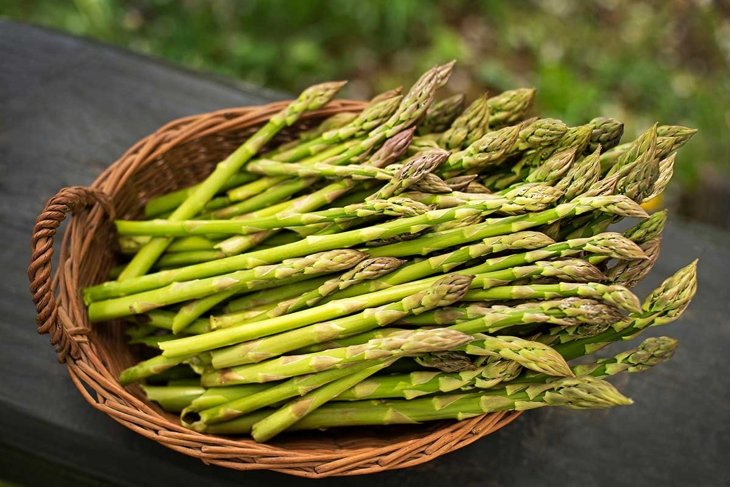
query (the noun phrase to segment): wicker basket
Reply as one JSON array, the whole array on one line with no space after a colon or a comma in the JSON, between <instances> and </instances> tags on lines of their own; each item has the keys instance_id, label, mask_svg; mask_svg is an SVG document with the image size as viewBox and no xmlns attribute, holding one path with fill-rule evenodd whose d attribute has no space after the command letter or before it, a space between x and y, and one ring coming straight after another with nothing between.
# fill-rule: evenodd
<instances>
[{"instance_id":1,"label":"wicker basket","mask_svg":"<svg viewBox=\"0 0 730 487\"><path fill-rule=\"evenodd\" d=\"M263 106L230 109L174 120L134 145L89 187L66 187L49 200L36 222L32 239L33 251L29 268L30 286L37 309L38 333L49 333L60 362L65 363L74 384L89 403L128 428L167 447L209 463L239 470L267 469L305 477L366 474L420 464L466 445L506 425L517 417L519 413L496 413L458 422L445 422L399 427L350 429L302 434L287 434L271 444L259 444L248 438L235 438L206 435L183 428L175 416L146 401L140 387L121 387L116 378L120 371L138 361L127 345L123 324L118 322L90 327L80 292L84 287L104 281L115 261L117 244L111 219L139 217L147 200L151 197L187 186L199 181L212 170L213 165L232 151L260 124L286 104L281 102ZM336 101L319 111L309 114L298 124L280 135L275 142L290 139L298 131L310 127L323 117L342 111L360 111L364 103L355 101ZM53 239L57 229L70 211L74 216L65 229L56 272L52 272Z\"/></svg>"}]
</instances>

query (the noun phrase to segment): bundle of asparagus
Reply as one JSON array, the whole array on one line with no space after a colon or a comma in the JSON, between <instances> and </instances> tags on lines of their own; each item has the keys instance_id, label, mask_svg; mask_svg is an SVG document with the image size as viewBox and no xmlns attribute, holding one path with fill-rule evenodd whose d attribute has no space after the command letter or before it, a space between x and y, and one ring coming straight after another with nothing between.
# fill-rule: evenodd
<instances>
[{"instance_id":1,"label":"bundle of asparagus","mask_svg":"<svg viewBox=\"0 0 730 487\"><path fill-rule=\"evenodd\" d=\"M519 89L479 98L466 108L461 94L434 104L436 91L448 81L452 63L428 70L404 96L396 89L373 98L360 114L335 114L293 141L275 147L270 142L280 130L331 100L343 83L325 83L307 89L231 154L201 184L152 199L146 205L146 221L116 221L122 252L133 255L114 280L84 290L90 321L126 319L130 343L143 346L151 357L121 372L122 384L140 382L149 399L179 416L183 425L200 432L250 435L265 442L283 431L468 418L490 412L561 406L578 409L608 407L632 402L602 378L623 372L639 372L670 358L677 342L669 338L649 338L637 347L586 365L570 366L567 361L593 353L607 345L635 337L647 328L675 321L687 307L696 290L695 262L676 272L642 302L630 289L650 271L657 258L666 213L647 214L640 203L663 192L672 175L676 152L696 131L680 126L653 126L634 141L621 144L622 122L600 117L576 128L552 118L528 118L535 90ZM609 231L609 226L627 216L639 220L623 234Z\"/></svg>"}]
</instances>

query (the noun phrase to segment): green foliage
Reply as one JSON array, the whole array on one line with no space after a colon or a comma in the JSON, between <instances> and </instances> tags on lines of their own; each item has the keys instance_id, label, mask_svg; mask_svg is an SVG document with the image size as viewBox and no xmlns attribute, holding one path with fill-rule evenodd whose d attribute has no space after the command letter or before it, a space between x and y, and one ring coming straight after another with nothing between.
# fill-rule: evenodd
<instances>
[{"instance_id":1,"label":"green foliage","mask_svg":"<svg viewBox=\"0 0 730 487\"><path fill-rule=\"evenodd\" d=\"M688 187L701 164L729 167L727 136L730 125L730 62L730 23L720 2L601 0L572 1L562 0L509 2L462 0L427 2L416 0L219 0L208 2L189 0L0 0L0 12L8 17L46 25L120 45L197 69L212 71L271 88L295 92L312 83L329 79L351 79L345 95L359 98L411 80L428 66L454 57L459 60L458 69L448 89L467 92L472 98L486 88L492 92L520 86L537 86L539 112L577 125L599 114L625 120L628 138L638 133L655 120L700 128L700 134L687 145L677 166L678 179Z\"/></svg>"}]
</instances>

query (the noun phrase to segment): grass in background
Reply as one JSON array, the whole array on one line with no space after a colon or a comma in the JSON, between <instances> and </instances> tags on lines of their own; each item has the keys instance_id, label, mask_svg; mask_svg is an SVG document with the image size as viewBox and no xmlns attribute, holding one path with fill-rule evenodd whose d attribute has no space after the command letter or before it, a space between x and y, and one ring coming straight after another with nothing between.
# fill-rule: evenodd
<instances>
[{"instance_id":1,"label":"grass in background","mask_svg":"<svg viewBox=\"0 0 730 487\"><path fill-rule=\"evenodd\" d=\"M728 132L730 125L730 4L719 0L589 0L497 1L455 0L434 3L417 0L219 0L207 2L192 0L0 0L0 11L4 16L52 27L109 42L193 68L228 75L263 86L294 92L312 83L328 79L351 79L346 95L361 99L385 88L408 83L431 64L453 58L460 61L448 89L467 92L472 98L484 90L494 92L521 86L538 87L538 112L576 125L600 114L625 120L628 137L635 136L655 120L697 127L701 132L683 149L677 168L675 195L681 195L681 208L686 214L730 227L730 166Z\"/></svg>"}]
</instances>

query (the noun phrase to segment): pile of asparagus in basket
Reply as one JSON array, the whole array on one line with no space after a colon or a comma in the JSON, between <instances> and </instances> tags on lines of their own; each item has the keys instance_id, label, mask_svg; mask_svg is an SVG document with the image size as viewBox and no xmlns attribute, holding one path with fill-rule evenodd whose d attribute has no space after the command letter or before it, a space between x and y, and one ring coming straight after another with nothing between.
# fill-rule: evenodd
<instances>
[{"instance_id":1,"label":"pile of asparagus in basket","mask_svg":"<svg viewBox=\"0 0 730 487\"><path fill-rule=\"evenodd\" d=\"M671 357L678 342L670 338L650 338L612 357L573 367L567 362L679 318L696 291L695 262L679 270L641 301L630 289L650 271L658 256L665 212L648 215L640 204L663 193L672 175L676 152L696 131L680 126L654 125L631 142L621 143L623 123L610 118L596 118L581 126L568 126L557 119L530 117L534 89L518 89L480 98L467 105L460 94L436 102L436 91L448 81L452 63L428 70L405 95L394 89L372 99L361 113L339 113L277 148L268 143L279 131L331 100L343 83L326 83L309 88L234 151L200 184L153 199L146 205L147 221L116 221L123 251L133 256L113 280L84 290L91 321L128 318L130 343L148 346L152 357L120 373L123 385L141 382L150 400L179 415L183 424L197 431L220 434L248 434L263 442L284 431L470 418L485 413L553 406L603 408L632 402L602 378L619 373L642 371ZM631 217L633 226L622 233L609 231L612 223Z\"/></svg>"}]
</instances>

